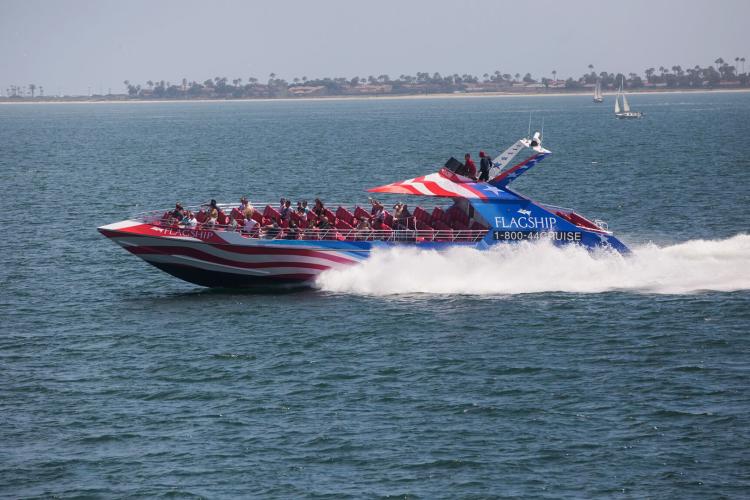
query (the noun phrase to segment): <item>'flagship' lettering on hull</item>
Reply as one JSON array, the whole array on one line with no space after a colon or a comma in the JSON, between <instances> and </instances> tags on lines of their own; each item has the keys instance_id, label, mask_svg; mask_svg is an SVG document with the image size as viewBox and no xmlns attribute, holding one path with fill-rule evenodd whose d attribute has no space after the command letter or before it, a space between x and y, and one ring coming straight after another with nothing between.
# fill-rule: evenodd
<instances>
[{"instance_id":1,"label":"'flagship' lettering on hull","mask_svg":"<svg viewBox=\"0 0 750 500\"><path fill-rule=\"evenodd\" d=\"M166 236L178 236L191 237L203 240L204 239L209 239L212 235L212 231L202 230L187 229L177 228L165 228L163 234Z\"/></svg>"},{"instance_id":2,"label":"'flagship' lettering on hull","mask_svg":"<svg viewBox=\"0 0 750 500\"><path fill-rule=\"evenodd\" d=\"M554 217L534 217L528 216L526 217L511 217L509 220L504 217L495 217L495 228L520 229L546 229L554 227L558 219Z\"/></svg>"}]
</instances>

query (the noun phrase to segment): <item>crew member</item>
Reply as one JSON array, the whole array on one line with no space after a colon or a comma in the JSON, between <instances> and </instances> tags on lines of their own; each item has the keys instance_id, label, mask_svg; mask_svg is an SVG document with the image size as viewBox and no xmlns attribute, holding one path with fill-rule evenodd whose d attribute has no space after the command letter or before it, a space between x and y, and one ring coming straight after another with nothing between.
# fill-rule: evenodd
<instances>
[{"instance_id":1,"label":"crew member","mask_svg":"<svg viewBox=\"0 0 750 500\"><path fill-rule=\"evenodd\" d=\"M487 182L489 179L489 173L492 166L492 162L490 158L483 152L485 151L480 151L479 155L480 159L480 169L479 182Z\"/></svg>"},{"instance_id":2,"label":"crew member","mask_svg":"<svg viewBox=\"0 0 750 500\"><path fill-rule=\"evenodd\" d=\"M477 169L475 164L471 158L470 154L466 152L465 157L465 168L467 172L467 176L475 181L477 178Z\"/></svg>"}]
</instances>

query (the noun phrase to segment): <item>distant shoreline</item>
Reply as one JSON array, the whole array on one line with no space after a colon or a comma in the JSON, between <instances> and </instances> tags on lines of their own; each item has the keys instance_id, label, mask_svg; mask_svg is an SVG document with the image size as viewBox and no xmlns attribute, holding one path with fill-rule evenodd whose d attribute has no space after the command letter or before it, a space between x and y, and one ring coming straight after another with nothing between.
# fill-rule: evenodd
<instances>
[{"instance_id":1,"label":"distant shoreline","mask_svg":"<svg viewBox=\"0 0 750 500\"><path fill-rule=\"evenodd\" d=\"M82 97L58 98L0 98L0 105L70 104L101 104L196 103L266 102L329 101L395 100L430 99L449 99L503 97L528 97L587 96L592 95L590 91L549 90L540 92L485 92L463 93L408 94L374 95L334 96L298 97L209 99L204 98L192 99L154 99L132 98L113 99L104 97L100 98ZM750 88L732 88L730 89L656 89L627 92L627 95L668 94L719 93L750 93ZM606 92L604 96L615 96L617 92Z\"/></svg>"}]
</instances>

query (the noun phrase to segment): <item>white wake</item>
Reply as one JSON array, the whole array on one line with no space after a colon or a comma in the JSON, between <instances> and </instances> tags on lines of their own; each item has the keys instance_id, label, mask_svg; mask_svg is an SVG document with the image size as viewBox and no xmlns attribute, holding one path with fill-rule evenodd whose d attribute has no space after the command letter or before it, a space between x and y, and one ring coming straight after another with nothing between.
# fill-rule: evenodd
<instances>
[{"instance_id":1,"label":"white wake","mask_svg":"<svg viewBox=\"0 0 750 500\"><path fill-rule=\"evenodd\" d=\"M614 252L591 252L575 246L556 247L549 243L524 243L512 245L499 245L485 251L461 248L438 252L402 248L373 252L371 258L358 265L344 269L327 271L318 277L317 286L326 291L374 295L423 293L444 294L513 294L557 291L583 293L597 293L615 290L664 294L687 294L702 291L733 291L750 289L750 235L743 234L722 240L693 240L674 245L661 247L651 244L633 248L632 255L624 256Z\"/></svg>"}]
</instances>

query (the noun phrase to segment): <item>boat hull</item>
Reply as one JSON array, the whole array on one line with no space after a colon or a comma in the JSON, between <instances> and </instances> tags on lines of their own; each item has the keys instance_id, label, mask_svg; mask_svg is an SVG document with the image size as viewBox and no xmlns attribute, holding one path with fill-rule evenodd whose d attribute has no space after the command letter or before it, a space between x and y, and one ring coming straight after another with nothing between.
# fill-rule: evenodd
<instances>
[{"instance_id":1,"label":"boat hull","mask_svg":"<svg viewBox=\"0 0 750 500\"><path fill-rule=\"evenodd\" d=\"M239 232L164 228L135 221L124 221L99 228L100 233L150 264L176 277L201 286L234 288L241 287L298 286L310 283L323 271L345 267L358 263L369 255L370 247L367 242L307 241L264 240L244 237Z\"/></svg>"},{"instance_id":2,"label":"boat hull","mask_svg":"<svg viewBox=\"0 0 750 500\"><path fill-rule=\"evenodd\" d=\"M388 241L324 240L272 240L253 238L236 231L169 227L133 220L129 220L97 228L103 235L153 266L175 277L200 286L228 288L294 288L311 286L318 275L328 270L345 268L356 264L369 257L372 250L379 248L406 247L437 250L459 247L485 249L496 244L507 244L546 239L557 245L577 244L591 249L605 247L625 253L629 250L609 232L570 227L563 231L545 230L526 231L518 228L526 225L521 218L506 220L500 217L493 228L488 229L485 237L471 242L430 241L422 238L407 240L393 239ZM501 227L497 222L510 223L510 227ZM558 225L567 224L560 219Z\"/></svg>"},{"instance_id":3,"label":"boat hull","mask_svg":"<svg viewBox=\"0 0 750 500\"><path fill-rule=\"evenodd\" d=\"M615 113L615 116L619 119L631 119L640 118L643 116L642 112L622 112L618 113Z\"/></svg>"}]
</instances>

